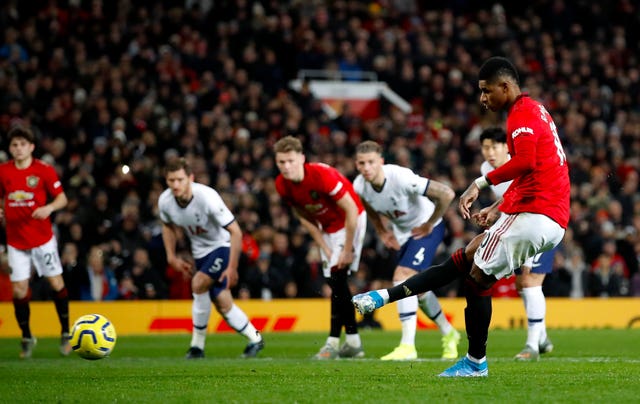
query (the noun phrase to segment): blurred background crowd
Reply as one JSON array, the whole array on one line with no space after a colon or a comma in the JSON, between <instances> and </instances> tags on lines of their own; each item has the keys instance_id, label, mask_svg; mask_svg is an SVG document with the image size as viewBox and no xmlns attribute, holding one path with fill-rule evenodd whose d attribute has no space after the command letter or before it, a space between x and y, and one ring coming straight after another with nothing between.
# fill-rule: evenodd
<instances>
[{"instance_id":1,"label":"blurred background crowd","mask_svg":"<svg viewBox=\"0 0 640 404\"><path fill-rule=\"evenodd\" d=\"M244 233L240 280L233 293L240 298L326 297L319 252L275 192L272 144L285 134L303 138L308 161L328 162L353 179L356 173L352 159L355 145L370 138L384 145L386 162L408 166L423 176L450 184L460 194L479 173L481 157L478 137L483 128L502 124L503 117L481 110L476 73L481 62L493 55L509 56L519 70L523 88L546 105L553 116L570 163L572 186L571 224L543 290L547 296L640 296L640 196L638 192L640 160L640 12L636 1L621 0L607 2L543 0L526 2L374 0L181 0L4 0L0 6L0 160L7 160L6 133L16 122L31 127L38 136L36 155L55 166L69 198L69 206L54 217L67 285L72 298L87 300L190 298L189 277L166 266L156 202L165 185L161 169L167 161L184 155L191 160L197 181L215 187L233 211ZM295 93L287 85L303 69L349 72L371 71L414 107L408 115L383 102L380 118L364 121L346 109L340 117L331 120L307 88ZM354 292L390 282L394 259L370 230L359 273L351 279ZM454 203L446 215L447 234L441 258L463 245L480 230L461 220ZM0 255L2 298L10 298L5 252ZM36 280L33 284L34 298L46 298L46 286ZM442 295L457 296L456 284L438 291ZM185 239L180 248L189 257Z\"/></svg>"}]
</instances>

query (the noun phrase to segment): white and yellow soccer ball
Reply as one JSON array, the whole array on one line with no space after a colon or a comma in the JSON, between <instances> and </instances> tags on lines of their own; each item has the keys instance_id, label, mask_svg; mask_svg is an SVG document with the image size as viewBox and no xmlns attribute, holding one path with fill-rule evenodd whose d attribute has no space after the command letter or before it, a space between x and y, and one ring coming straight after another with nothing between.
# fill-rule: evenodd
<instances>
[{"instance_id":1,"label":"white and yellow soccer ball","mask_svg":"<svg viewBox=\"0 0 640 404\"><path fill-rule=\"evenodd\" d=\"M71 330L70 345L75 352L84 359L93 360L101 359L108 356L112 351L116 343L117 336L115 328L111 322L104 316L99 314L90 314L82 316L76 320Z\"/></svg>"}]
</instances>

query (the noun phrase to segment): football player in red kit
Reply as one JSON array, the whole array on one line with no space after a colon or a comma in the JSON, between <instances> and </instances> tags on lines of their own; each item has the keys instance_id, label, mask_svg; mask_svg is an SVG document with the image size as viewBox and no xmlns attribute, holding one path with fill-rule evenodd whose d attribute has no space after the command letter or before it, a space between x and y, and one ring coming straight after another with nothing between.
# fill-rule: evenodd
<instances>
[{"instance_id":1,"label":"football player in red kit","mask_svg":"<svg viewBox=\"0 0 640 404\"><path fill-rule=\"evenodd\" d=\"M489 111L507 111L506 130L510 160L486 175L476 179L459 198L459 209L463 217L488 228L484 233L477 236L463 249L458 250L446 261L410 278L400 285L355 296L352 301L361 313L370 312L390 302L442 286L459 277L464 277L466 288L465 324L469 342L468 353L453 366L441 373L441 377L484 377L488 375L486 347L492 311L490 289L497 280L510 275L528 259L541 252L549 251L561 242L569 220L570 186L567 162L554 121L543 105L521 91L517 71L510 61L502 57L491 57L480 67L479 74L480 101ZM470 208L478 197L481 189L510 180L514 181L504 195L502 203L472 214Z\"/></svg>"},{"instance_id":2,"label":"football player in red kit","mask_svg":"<svg viewBox=\"0 0 640 404\"><path fill-rule=\"evenodd\" d=\"M9 151L13 159L0 165L0 196L3 202L2 211L6 231L8 256L13 293L13 302L17 321L22 333L20 357L30 358L37 339L32 335L30 327L30 295L29 282L32 264L38 274L48 280L53 292L53 298L61 327L60 352L66 356L72 351L69 342L69 302L67 290L64 283L56 239L53 232L50 216L54 211L64 208L68 202L54 167L32 156L35 146L35 137L32 131L26 127L16 126L8 133Z\"/></svg>"}]
</instances>

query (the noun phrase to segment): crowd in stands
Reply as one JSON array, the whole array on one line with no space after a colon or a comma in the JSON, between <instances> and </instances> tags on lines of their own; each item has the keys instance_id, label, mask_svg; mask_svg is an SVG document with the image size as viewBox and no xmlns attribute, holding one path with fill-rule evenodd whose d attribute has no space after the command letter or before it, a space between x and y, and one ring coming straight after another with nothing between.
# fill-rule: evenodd
<instances>
[{"instance_id":1,"label":"crowd in stands","mask_svg":"<svg viewBox=\"0 0 640 404\"><path fill-rule=\"evenodd\" d=\"M477 70L481 62L492 55L509 56L521 73L522 88L544 103L554 118L570 164L572 185L571 224L543 290L549 296L640 296L640 196L638 192L640 160L640 13L637 2L617 0L607 2L537 1L527 3L483 1L339 0L225 0L40 0L32 1L4 0L0 6L0 160L7 160L6 132L17 123L33 128L39 138L35 154L56 167L70 202L54 219L70 298L88 300L190 298L189 277L166 266L157 211L157 198L165 187L162 166L181 155L190 158L197 181L215 187L235 214L244 234L240 281L233 293L240 298L279 298L327 296L318 251L273 188L276 171L271 146L284 134L302 138L309 161L323 161L353 179L356 174L352 159L355 145L370 138L384 145L385 161L407 166L424 176L450 184L459 195L478 174L482 158L477 137L484 127L502 124L503 117L483 110L478 102ZM383 102L380 118L364 121L346 109L340 117L332 120L309 91L293 92L287 85L303 69L358 72L371 71L414 107L409 115ZM393 256L371 235L364 250L360 271L351 282L355 291L390 281ZM467 243L479 229L462 220L453 204L446 215L447 234L442 257ZM47 292L36 281L33 296L45 298ZM438 293L456 296L456 284ZM0 257L0 267L6 272L6 258ZM180 250L189 255L183 239Z\"/></svg>"}]
</instances>

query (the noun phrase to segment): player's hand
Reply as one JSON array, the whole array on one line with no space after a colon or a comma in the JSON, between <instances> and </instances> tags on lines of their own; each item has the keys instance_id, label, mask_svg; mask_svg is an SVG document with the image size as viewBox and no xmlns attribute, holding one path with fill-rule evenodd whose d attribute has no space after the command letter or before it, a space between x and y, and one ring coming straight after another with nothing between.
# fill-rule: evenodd
<instances>
[{"instance_id":1,"label":"player's hand","mask_svg":"<svg viewBox=\"0 0 640 404\"><path fill-rule=\"evenodd\" d=\"M473 222L482 227L489 227L493 225L497 220L500 216L500 212L498 210L491 207L487 207L482 209L478 212L473 214L471 218Z\"/></svg>"},{"instance_id":2,"label":"player's hand","mask_svg":"<svg viewBox=\"0 0 640 404\"><path fill-rule=\"evenodd\" d=\"M53 207L49 205L46 205L39 207L32 212L32 218L40 220L45 219L50 216L53 211Z\"/></svg>"},{"instance_id":3,"label":"player's hand","mask_svg":"<svg viewBox=\"0 0 640 404\"><path fill-rule=\"evenodd\" d=\"M470 185L459 198L459 209L463 219L467 219L471 218L470 209L472 205L479 196L479 188L473 181Z\"/></svg>"},{"instance_id":4,"label":"player's hand","mask_svg":"<svg viewBox=\"0 0 640 404\"><path fill-rule=\"evenodd\" d=\"M343 269L347 267L352 263L354 258L353 256L353 252L348 248L344 248L340 254L339 259L338 257L337 267L339 270Z\"/></svg>"},{"instance_id":5,"label":"player's hand","mask_svg":"<svg viewBox=\"0 0 640 404\"><path fill-rule=\"evenodd\" d=\"M400 245L392 231L388 231L380 235L381 240L386 247L397 251L400 250Z\"/></svg>"},{"instance_id":6,"label":"player's hand","mask_svg":"<svg viewBox=\"0 0 640 404\"><path fill-rule=\"evenodd\" d=\"M190 276L192 273L192 265L188 262L180 258L176 257L169 261L168 264L174 269L184 274L188 274Z\"/></svg>"},{"instance_id":7,"label":"player's hand","mask_svg":"<svg viewBox=\"0 0 640 404\"><path fill-rule=\"evenodd\" d=\"M235 286L237 284L238 278L238 273L236 268L227 267L221 274L219 280L219 282L223 283L226 278L227 282L226 287L228 289Z\"/></svg>"},{"instance_id":8,"label":"player's hand","mask_svg":"<svg viewBox=\"0 0 640 404\"><path fill-rule=\"evenodd\" d=\"M412 227L411 233L413 238L415 239L419 239L425 237L426 237L432 233L433 227L430 223L426 222L421 225L413 228Z\"/></svg>"}]
</instances>

